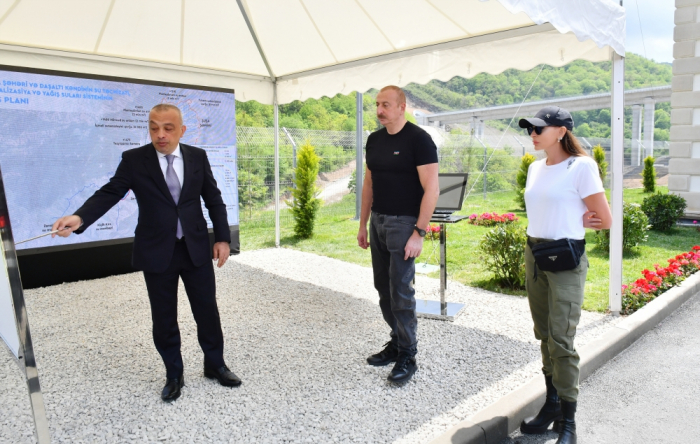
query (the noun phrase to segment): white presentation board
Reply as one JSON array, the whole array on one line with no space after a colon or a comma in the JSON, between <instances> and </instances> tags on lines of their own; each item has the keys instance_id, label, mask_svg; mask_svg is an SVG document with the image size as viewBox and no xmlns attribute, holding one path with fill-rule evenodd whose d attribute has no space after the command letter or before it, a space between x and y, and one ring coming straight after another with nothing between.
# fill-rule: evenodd
<instances>
[{"instance_id":1,"label":"white presentation board","mask_svg":"<svg viewBox=\"0 0 700 444\"><path fill-rule=\"evenodd\" d=\"M13 354L15 358L19 358L19 353L20 345L17 328L15 320L15 312L12 300L12 294L9 281L8 270L5 258L4 249L1 241L0 244L0 336Z\"/></svg>"},{"instance_id":2,"label":"white presentation board","mask_svg":"<svg viewBox=\"0 0 700 444\"><path fill-rule=\"evenodd\" d=\"M115 173L123 151L149 143L148 116L150 108L159 103L171 103L181 108L187 130L181 142L206 149L214 175L227 207L229 225L238 226L238 206L235 117L235 98L232 91L196 89L192 87L179 87L0 70L0 164L3 170L8 207L13 219L13 234L16 241L30 238L49 231L54 221L75 211ZM81 235L64 238L43 238L16 246L18 250L108 241L133 237L139 211L133 193L129 191L120 202ZM203 208L203 212L211 229L208 212Z\"/></svg>"}]
</instances>

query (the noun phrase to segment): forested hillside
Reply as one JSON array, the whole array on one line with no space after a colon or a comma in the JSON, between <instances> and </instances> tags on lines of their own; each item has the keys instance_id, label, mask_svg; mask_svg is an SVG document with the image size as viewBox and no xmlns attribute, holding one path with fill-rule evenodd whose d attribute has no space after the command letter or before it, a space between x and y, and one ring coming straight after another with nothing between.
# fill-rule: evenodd
<instances>
[{"instance_id":1,"label":"forested hillside","mask_svg":"<svg viewBox=\"0 0 700 444\"><path fill-rule=\"evenodd\" d=\"M433 112L516 103L558 97L565 97L610 91L611 62L594 63L583 61L575 61L563 67L557 68L546 66L528 71L509 70L498 75L480 74L470 79L456 77L446 82L432 81L426 85L411 84L405 87L410 104ZM299 128L350 131L355 129L355 95L338 95L332 98L312 99L280 106L280 126ZM625 85L627 89L633 89L670 84L672 76L671 65L654 62L633 54L628 54L625 67ZM576 123L575 134L586 137L610 137L610 113L608 109L572 113ZM237 103L236 123L240 126L273 126L272 107L253 102ZM658 103L655 119L655 140L668 140L670 124L670 103ZM379 127L375 117L373 94L366 94L364 98L364 128L371 131ZM626 137L630 137L631 111L627 109Z\"/></svg>"}]
</instances>

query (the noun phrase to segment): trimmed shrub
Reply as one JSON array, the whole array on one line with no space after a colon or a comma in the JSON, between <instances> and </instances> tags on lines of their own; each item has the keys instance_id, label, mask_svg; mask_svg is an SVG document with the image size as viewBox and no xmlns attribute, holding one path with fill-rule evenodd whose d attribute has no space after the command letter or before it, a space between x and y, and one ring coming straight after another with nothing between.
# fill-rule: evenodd
<instances>
[{"instance_id":1,"label":"trimmed shrub","mask_svg":"<svg viewBox=\"0 0 700 444\"><path fill-rule=\"evenodd\" d=\"M652 193L655 191L656 181L656 172L654 166L654 158L651 156L649 156L644 159L644 168L642 174L643 178L643 182L644 192L648 193Z\"/></svg>"},{"instance_id":2,"label":"trimmed shrub","mask_svg":"<svg viewBox=\"0 0 700 444\"><path fill-rule=\"evenodd\" d=\"M526 209L524 194L527 178L528 168L536 159L532 154L526 153L521 159L520 166L516 176L516 186L517 190L516 201L522 209Z\"/></svg>"},{"instance_id":3,"label":"trimmed shrub","mask_svg":"<svg viewBox=\"0 0 700 444\"><path fill-rule=\"evenodd\" d=\"M648 238L647 233L650 227L648 219L646 215L642 210L639 204L623 202L623 250L628 251L637 246L642 242L646 242ZM598 242L598 247L605 251L609 251L610 237L610 230L599 230L596 234Z\"/></svg>"},{"instance_id":4,"label":"trimmed shrub","mask_svg":"<svg viewBox=\"0 0 700 444\"><path fill-rule=\"evenodd\" d=\"M292 201L286 203L291 209L295 222L294 231L296 236L305 239L310 238L313 234L316 215L321 205L321 200L317 198L319 191L316 185L316 181L320 167L320 158L315 154L314 147L307 141L300 148L297 154L297 160L296 177L294 181L296 188L289 190L292 196Z\"/></svg>"},{"instance_id":5,"label":"trimmed shrub","mask_svg":"<svg viewBox=\"0 0 700 444\"><path fill-rule=\"evenodd\" d=\"M665 194L657 193L644 199L641 208L647 216L651 225L653 230L665 231L674 226L677 220L683 216L686 206L686 202L684 198L674 194Z\"/></svg>"},{"instance_id":6,"label":"trimmed shrub","mask_svg":"<svg viewBox=\"0 0 700 444\"><path fill-rule=\"evenodd\" d=\"M524 259L526 240L526 228L515 224L500 225L486 233L482 239L479 246L487 269L495 274L495 279L499 284L516 289L524 288L526 275Z\"/></svg>"},{"instance_id":7,"label":"trimmed shrub","mask_svg":"<svg viewBox=\"0 0 700 444\"><path fill-rule=\"evenodd\" d=\"M349 189L351 195L356 193L356 180L357 176L356 173L356 169L352 171L350 180L349 180L347 188Z\"/></svg>"},{"instance_id":8,"label":"trimmed shrub","mask_svg":"<svg viewBox=\"0 0 700 444\"><path fill-rule=\"evenodd\" d=\"M597 164L598 164L599 174L602 182L605 183L607 172L608 164L605 159L605 152L601 145L594 146L592 151L593 157Z\"/></svg>"}]
</instances>

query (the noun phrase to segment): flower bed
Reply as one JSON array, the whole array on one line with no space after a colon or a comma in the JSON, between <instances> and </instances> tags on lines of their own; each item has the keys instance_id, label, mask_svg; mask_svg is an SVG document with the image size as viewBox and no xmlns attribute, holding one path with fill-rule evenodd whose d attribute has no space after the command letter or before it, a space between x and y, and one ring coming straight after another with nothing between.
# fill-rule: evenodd
<instances>
[{"instance_id":1,"label":"flower bed","mask_svg":"<svg viewBox=\"0 0 700 444\"><path fill-rule=\"evenodd\" d=\"M630 284L622 286L622 314L630 314L646 305L649 302L667 290L679 284L688 276L700 270L700 246L695 245L689 252L680 254L668 260L669 265L665 267L655 264L653 271L646 269L642 271L643 277Z\"/></svg>"},{"instance_id":2,"label":"flower bed","mask_svg":"<svg viewBox=\"0 0 700 444\"><path fill-rule=\"evenodd\" d=\"M435 225L431 224L427 227L426 232L425 240L439 240L440 238L440 232L441 230L440 225Z\"/></svg>"},{"instance_id":3,"label":"flower bed","mask_svg":"<svg viewBox=\"0 0 700 444\"><path fill-rule=\"evenodd\" d=\"M500 215L497 213L493 212L491 213L483 213L479 215L474 213L469 216L469 223L474 225L487 226L492 226L494 225L511 223L519 220L519 218L512 213L505 213Z\"/></svg>"}]
</instances>

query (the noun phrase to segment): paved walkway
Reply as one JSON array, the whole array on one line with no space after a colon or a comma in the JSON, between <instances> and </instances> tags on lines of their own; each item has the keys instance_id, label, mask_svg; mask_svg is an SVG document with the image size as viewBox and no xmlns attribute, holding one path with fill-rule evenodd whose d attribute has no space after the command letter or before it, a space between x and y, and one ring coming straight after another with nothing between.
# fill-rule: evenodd
<instances>
[{"instance_id":1,"label":"paved walkway","mask_svg":"<svg viewBox=\"0 0 700 444\"><path fill-rule=\"evenodd\" d=\"M700 335L697 330L700 323L700 293L691 299L657 327L646 334L626 351L604 366L582 383L577 418L579 441L583 444L608 443L687 443L700 442L700 352ZM554 444L558 436L552 432L542 435L527 436L516 432L500 444Z\"/></svg>"}]
</instances>

